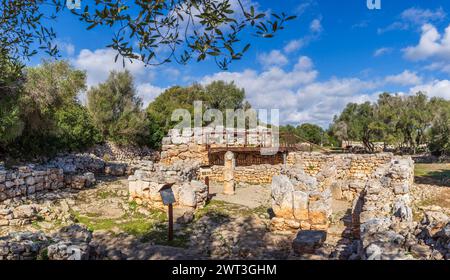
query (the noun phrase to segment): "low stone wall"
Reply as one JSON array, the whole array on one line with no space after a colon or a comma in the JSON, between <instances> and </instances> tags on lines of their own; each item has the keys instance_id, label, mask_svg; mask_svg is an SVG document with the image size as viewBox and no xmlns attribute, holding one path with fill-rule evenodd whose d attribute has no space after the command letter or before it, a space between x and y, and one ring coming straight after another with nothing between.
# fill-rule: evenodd
<instances>
[{"instance_id":1,"label":"low stone wall","mask_svg":"<svg viewBox=\"0 0 450 280\"><path fill-rule=\"evenodd\" d=\"M96 253L98 245L92 242L92 233L84 226L75 224L62 228L59 232L53 236L48 236L40 232L33 233L31 232L16 232L0 238L0 260L84 260L101 258Z\"/></svg>"},{"instance_id":2,"label":"low stone wall","mask_svg":"<svg viewBox=\"0 0 450 280\"><path fill-rule=\"evenodd\" d=\"M355 201L354 205L360 204L353 215L357 216L359 209L360 234L361 244L360 253L362 259L376 260L377 259L407 259L411 257L405 244L406 239L413 237L408 234L414 231L414 226L411 205L411 199L409 194L414 178L414 165L411 158L396 158L387 167L378 169L372 180L367 181L364 191L358 201Z\"/></svg>"},{"instance_id":3,"label":"low stone wall","mask_svg":"<svg viewBox=\"0 0 450 280\"><path fill-rule=\"evenodd\" d=\"M176 206L189 207L194 209L205 205L208 198L208 188L203 182L195 180L200 164L195 161L178 161L169 166L158 164L150 164L136 171L133 175L128 178L129 184L130 200L135 201L139 204L145 205L156 208L167 208L163 205L161 196L159 192L162 187L169 183L173 183L172 188L176 202L173 204Z\"/></svg>"},{"instance_id":4,"label":"low stone wall","mask_svg":"<svg viewBox=\"0 0 450 280\"><path fill-rule=\"evenodd\" d=\"M344 179L353 180L358 179L363 180L369 178L372 174L379 166L390 162L393 157L393 153L363 154L330 154L330 155L314 152L312 153L301 152L297 153L290 153L287 157L287 163L290 165L300 165L306 173L314 176L320 172L325 167L331 163L336 166L337 172L337 179Z\"/></svg>"},{"instance_id":5,"label":"low stone wall","mask_svg":"<svg viewBox=\"0 0 450 280\"><path fill-rule=\"evenodd\" d=\"M272 183L272 207L276 216L272 221L272 228L278 230L311 230L326 230L328 226L328 221L331 215L331 199L354 201L355 213L362 204L361 200L369 186L381 180L385 187L392 193L386 194L390 199L394 199L396 195L404 195L413 182L413 164L410 158L395 157L391 154L363 155L352 155L348 154L338 155L303 154L294 154L291 158L298 159L280 171L282 176L274 176ZM376 202L380 205L384 205L385 201L381 199ZM304 166L314 166L309 169ZM387 178L391 178L387 184Z\"/></svg>"},{"instance_id":6,"label":"low stone wall","mask_svg":"<svg viewBox=\"0 0 450 280\"><path fill-rule=\"evenodd\" d=\"M16 169L0 171L0 202L15 197L32 195L37 192L52 189L57 189L65 187L64 180L63 170L58 168L49 168L43 169L35 168L32 166L24 166Z\"/></svg>"},{"instance_id":7,"label":"low stone wall","mask_svg":"<svg viewBox=\"0 0 450 280\"><path fill-rule=\"evenodd\" d=\"M262 164L264 165L240 166L235 167L234 172L234 179L236 183L261 184L270 184L272 181L272 177L280 174L283 165L276 165ZM198 174L198 179L204 181L206 177L209 177L211 181L220 183L224 182L223 171L224 167L215 165L208 168L200 168Z\"/></svg>"},{"instance_id":8,"label":"low stone wall","mask_svg":"<svg viewBox=\"0 0 450 280\"><path fill-rule=\"evenodd\" d=\"M298 152L293 152L288 154L286 162L287 166L286 170L299 168L308 175L316 177L317 175L329 177L333 175L333 192L339 199L343 198L347 200L352 201L354 197L364 189L364 181L371 177L374 171L380 166L388 163L393 159L393 154L389 153L360 155L354 154L340 154L328 155L320 153ZM235 182L239 182L253 184L271 184L273 175L280 175L284 167L284 164L260 164L262 165L240 166L236 166L234 170L234 178ZM210 167L200 168L198 176L202 181L207 175L213 182L223 182L223 166L214 165ZM333 174L329 174L330 170ZM329 169L332 165L332 170Z\"/></svg>"}]
</instances>

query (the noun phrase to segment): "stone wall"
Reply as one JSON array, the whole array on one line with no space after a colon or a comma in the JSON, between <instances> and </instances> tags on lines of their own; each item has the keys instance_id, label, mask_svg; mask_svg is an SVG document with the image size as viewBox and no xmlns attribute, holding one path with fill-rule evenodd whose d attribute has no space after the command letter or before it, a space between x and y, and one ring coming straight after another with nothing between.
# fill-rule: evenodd
<instances>
[{"instance_id":1,"label":"stone wall","mask_svg":"<svg viewBox=\"0 0 450 280\"><path fill-rule=\"evenodd\" d=\"M216 134L209 132L205 129L201 128L181 131L176 129L170 130L168 136L163 138L162 142L161 163L168 164L181 160L197 160L203 165L211 165L210 160L208 157L207 144L211 147L224 147L228 146L239 147L243 147L245 142L249 146L271 146L273 141L269 130L263 127L259 127L256 129L242 130L235 132L231 130L229 131L230 135L234 135L236 133L235 137L227 136L225 132L222 134Z\"/></svg>"},{"instance_id":2,"label":"stone wall","mask_svg":"<svg viewBox=\"0 0 450 280\"><path fill-rule=\"evenodd\" d=\"M175 199L175 206L189 207L194 209L205 205L208 198L208 188L203 182L195 180L200 164L195 161L178 161L169 166L158 164L149 164L136 171L133 176L129 176L129 185L130 199L137 202L138 204L156 208L167 208L163 205L161 196L159 192L162 187L167 184L173 184L172 189Z\"/></svg>"},{"instance_id":3,"label":"stone wall","mask_svg":"<svg viewBox=\"0 0 450 280\"><path fill-rule=\"evenodd\" d=\"M326 230L331 216L331 199L346 200L354 203L354 212L363 205L361 200L369 186L384 178L383 182L391 193L385 193L390 199L394 199L397 195L401 195L403 200L396 201L398 207L402 209L402 215L409 215L408 211L400 207L400 203L404 200L404 204L409 203L406 196L404 196L413 182L413 164L410 158L395 157L391 154L362 155L346 154L334 155L310 154L306 153L302 154L295 153L290 155L290 164L281 170L282 175L273 177L272 186L272 207L276 216L272 220L272 228L278 230L298 230ZM379 199L377 203L386 207L383 200ZM386 186L387 178L391 178ZM360 222L356 220L355 224Z\"/></svg>"},{"instance_id":4,"label":"stone wall","mask_svg":"<svg viewBox=\"0 0 450 280\"><path fill-rule=\"evenodd\" d=\"M6 236L0 237L0 260L85 260L101 258L97 253L98 244L92 242L92 234L85 226L74 224L63 228L53 235L46 235L41 232L15 232Z\"/></svg>"},{"instance_id":5,"label":"stone wall","mask_svg":"<svg viewBox=\"0 0 450 280\"><path fill-rule=\"evenodd\" d=\"M65 187L64 180L63 170L58 168L50 168L40 169L33 166L23 166L16 169L10 170L0 170L0 202L9 199L16 197L32 195L37 192L45 190L52 190Z\"/></svg>"},{"instance_id":6,"label":"stone wall","mask_svg":"<svg viewBox=\"0 0 450 280\"><path fill-rule=\"evenodd\" d=\"M378 169L371 180L367 181L364 191L354 204L360 204L354 213L355 216L359 214L359 221L361 245L360 252L362 259L376 260L377 259L406 259L411 258L407 246L404 246L407 239L411 239L410 232L413 232L414 228L413 218L411 206L411 199L409 194L414 178L414 165L411 158L396 158L387 166Z\"/></svg>"},{"instance_id":7,"label":"stone wall","mask_svg":"<svg viewBox=\"0 0 450 280\"><path fill-rule=\"evenodd\" d=\"M261 165L243 166L239 166L235 167L234 172L234 179L236 183L261 184L271 184L273 175L279 175L283 165L277 165L263 164ZM206 177L209 177L211 181L220 183L224 182L223 169L225 168L222 166L215 165L213 166L199 169L198 176L199 180L204 181Z\"/></svg>"},{"instance_id":8,"label":"stone wall","mask_svg":"<svg viewBox=\"0 0 450 280\"><path fill-rule=\"evenodd\" d=\"M356 194L362 191L364 187L364 181L368 179L378 167L391 161L393 154L388 153L360 155L354 154L337 154L329 155L320 153L298 152L292 152L288 154L286 161L288 168L301 168L307 175L316 176L321 172L328 176L327 171L331 164L337 173L333 175L334 185L333 190L337 196L343 197L348 200L352 201ZM255 184L271 184L273 175L280 175L284 166L281 162L276 164L265 164L245 166L236 166L234 173L236 182ZM219 182L223 182L223 166L219 165L211 165L213 166L201 168L198 175L202 181L207 175L211 181Z\"/></svg>"}]
</instances>

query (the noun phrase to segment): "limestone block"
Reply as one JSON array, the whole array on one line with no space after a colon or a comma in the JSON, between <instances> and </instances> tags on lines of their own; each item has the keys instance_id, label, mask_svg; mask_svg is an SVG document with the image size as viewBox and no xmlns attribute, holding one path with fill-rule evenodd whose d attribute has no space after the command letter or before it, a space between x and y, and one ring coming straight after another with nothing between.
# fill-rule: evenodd
<instances>
[{"instance_id":1,"label":"limestone block","mask_svg":"<svg viewBox=\"0 0 450 280\"><path fill-rule=\"evenodd\" d=\"M396 183L392 183L391 186L393 187L395 195L405 194L409 193L409 183L407 182L394 182Z\"/></svg>"},{"instance_id":2,"label":"limestone block","mask_svg":"<svg viewBox=\"0 0 450 280\"><path fill-rule=\"evenodd\" d=\"M335 183L331 184L331 191L333 199L340 200L343 198L342 187L342 182L333 182Z\"/></svg>"},{"instance_id":3,"label":"limestone block","mask_svg":"<svg viewBox=\"0 0 450 280\"><path fill-rule=\"evenodd\" d=\"M197 203L196 199L196 195L194 191L190 186L191 185L183 185L179 193L179 201L180 205L192 207L196 207Z\"/></svg>"},{"instance_id":4,"label":"limestone block","mask_svg":"<svg viewBox=\"0 0 450 280\"><path fill-rule=\"evenodd\" d=\"M331 205L328 205L325 201L321 200L316 200L318 201L310 201L309 206L309 220L312 225L325 224L327 224L329 218L331 214Z\"/></svg>"},{"instance_id":5,"label":"limestone block","mask_svg":"<svg viewBox=\"0 0 450 280\"><path fill-rule=\"evenodd\" d=\"M309 198L307 193L300 191L296 191L292 193L293 197L293 214L296 220L308 220L308 200Z\"/></svg>"}]
</instances>

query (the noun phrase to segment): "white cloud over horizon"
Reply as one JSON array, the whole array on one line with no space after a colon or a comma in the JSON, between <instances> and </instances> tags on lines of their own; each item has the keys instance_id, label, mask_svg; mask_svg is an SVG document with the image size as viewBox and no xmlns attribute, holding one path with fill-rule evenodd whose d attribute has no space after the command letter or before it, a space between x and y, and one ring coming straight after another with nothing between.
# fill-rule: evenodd
<instances>
[{"instance_id":1,"label":"white cloud over horizon","mask_svg":"<svg viewBox=\"0 0 450 280\"><path fill-rule=\"evenodd\" d=\"M444 20L447 16L446 12L441 7L434 10L426 9L422 9L417 7L413 7L405 10L397 17L400 19L383 28L378 28L378 34L382 34L386 32L397 30L406 30L429 23L434 22L440 22Z\"/></svg>"},{"instance_id":2,"label":"white cloud over horizon","mask_svg":"<svg viewBox=\"0 0 450 280\"><path fill-rule=\"evenodd\" d=\"M152 68L146 67L143 62L136 60L131 63L126 59L124 69L121 56L115 63L116 50L105 48L107 49L97 49L93 51L86 49L81 50L77 56L70 61L76 67L82 70L85 70L87 74L87 84L88 88L95 86L105 81L108 77L111 71L121 71L128 70L132 75L134 77L136 90L138 95L142 99L144 106L145 106L161 93L164 89L151 84L150 81L153 80L155 74ZM172 76L179 75L178 71L171 71L170 68L164 70L169 72ZM79 97L82 102L85 101L84 93Z\"/></svg>"},{"instance_id":3,"label":"white cloud over horizon","mask_svg":"<svg viewBox=\"0 0 450 280\"><path fill-rule=\"evenodd\" d=\"M450 61L450 25L446 28L443 34L441 35L435 26L431 24L424 24L422 27L422 31L421 36L419 42L416 46L410 46L402 50L406 59L414 61L418 61L427 59L432 58L442 58Z\"/></svg>"},{"instance_id":4,"label":"white cloud over horizon","mask_svg":"<svg viewBox=\"0 0 450 280\"><path fill-rule=\"evenodd\" d=\"M278 50L272 50L263 59L265 67L259 70L250 68L241 71L229 72L222 71L200 76L195 79L202 84L206 84L216 80L234 81L237 86L245 89L247 99L254 108L269 109L280 109L280 121L284 124L298 124L304 122L310 122L326 127L332 120L333 116L340 113L347 103L356 102L375 101L380 93L388 89L401 87L403 92L410 94L420 91L425 91L431 96L450 98L450 80L426 80L417 72L406 70L402 72L375 78L341 77L332 76L319 81L319 70L315 68L313 60L307 56L300 56L294 61L290 61L286 54ZM77 68L86 70L88 77L88 85L92 86L106 80L111 70L123 71L122 62L114 63L115 51L106 49L89 50L84 49L71 61ZM136 90L146 106L166 89L153 82L153 76L157 73L173 76L176 84L183 84L183 75L178 69L166 68L158 68L157 72L138 61L132 64L127 63L125 68L135 77Z\"/></svg>"}]
</instances>

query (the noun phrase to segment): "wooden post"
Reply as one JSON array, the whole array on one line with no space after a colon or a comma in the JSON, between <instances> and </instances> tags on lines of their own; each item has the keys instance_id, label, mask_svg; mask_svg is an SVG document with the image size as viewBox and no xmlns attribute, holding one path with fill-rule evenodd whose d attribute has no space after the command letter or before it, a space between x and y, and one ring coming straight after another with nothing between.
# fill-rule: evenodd
<instances>
[{"instance_id":1,"label":"wooden post","mask_svg":"<svg viewBox=\"0 0 450 280\"><path fill-rule=\"evenodd\" d=\"M210 183L209 176L206 176L205 179L205 183L207 186L208 195L208 199L209 199L210 193Z\"/></svg>"},{"instance_id":2,"label":"wooden post","mask_svg":"<svg viewBox=\"0 0 450 280\"><path fill-rule=\"evenodd\" d=\"M173 206L171 202L168 206L169 225L168 228L168 242L173 241Z\"/></svg>"}]
</instances>

